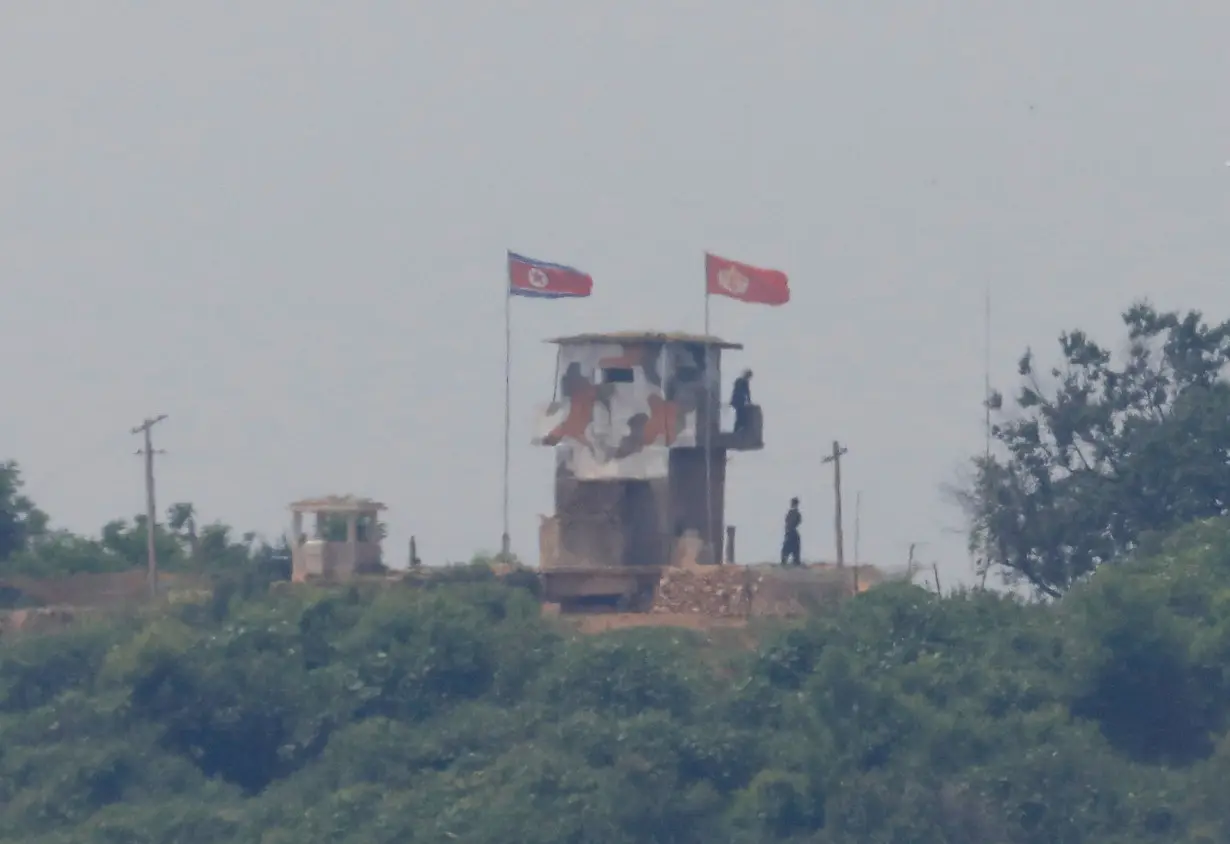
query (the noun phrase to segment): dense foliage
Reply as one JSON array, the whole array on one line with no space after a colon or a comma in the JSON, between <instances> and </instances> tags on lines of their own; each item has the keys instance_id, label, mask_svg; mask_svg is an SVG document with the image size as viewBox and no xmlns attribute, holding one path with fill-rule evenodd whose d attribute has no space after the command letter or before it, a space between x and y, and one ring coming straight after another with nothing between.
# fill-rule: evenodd
<instances>
[{"instance_id":1,"label":"dense foliage","mask_svg":"<svg viewBox=\"0 0 1230 844\"><path fill-rule=\"evenodd\" d=\"M120 572L143 566L147 558L147 530L145 516L138 516L129 521L118 519L105 524L96 538L82 536L63 529L50 529L46 516L33 507L34 517L27 516L23 523L38 525L38 531L22 530L21 542L14 542L7 553L0 553L0 576L58 577L82 573ZM251 532L237 537L229 526L216 522L197 528L195 510L191 503L177 503L168 508L165 520L155 526L155 541L160 569L170 572L192 572L210 574L248 570L253 566L273 566L276 558L285 558L288 552L284 545L270 545L261 541ZM3 490L0 486L0 521L5 511Z\"/></svg>"},{"instance_id":2,"label":"dense foliage","mask_svg":"<svg viewBox=\"0 0 1230 844\"><path fill-rule=\"evenodd\" d=\"M55 579L76 575L126 572L146 566L148 532L144 515L128 520L117 519L105 524L95 538L52 527L48 516L24 494L20 469L14 462L0 463L0 609L37 607L43 602L14 585L13 578ZM169 506L164 520L155 526L155 543L160 571L191 574L211 584L222 602L236 592L249 595L263 591L270 583L289 578L289 550L284 540L275 545L259 540L254 533L236 534L229 526L215 521L198 529L195 506L182 501Z\"/></svg>"},{"instance_id":3,"label":"dense foliage","mask_svg":"<svg viewBox=\"0 0 1230 844\"><path fill-rule=\"evenodd\" d=\"M1039 595L1057 598L1105 562L1131 551L1155 536L1196 520L1227 514L1230 503L1230 387L1224 378L1230 358L1230 322L1209 326L1198 312L1161 312L1142 302L1125 311L1126 354L1117 358L1080 330L1061 335L1062 361L1044 378L1028 350L1018 363L1022 381L1011 413L1005 411L1001 394L991 396L992 408L1002 415L992 431L999 450L976 460L976 477L960 494L971 521L971 549L981 557L981 566L1001 571L1009 582L1026 584Z\"/></svg>"},{"instance_id":4,"label":"dense foliage","mask_svg":"<svg viewBox=\"0 0 1230 844\"><path fill-rule=\"evenodd\" d=\"M4 560L27 548L33 539L46 532L48 518L22 491L24 486L19 466L13 461L0 462L0 560Z\"/></svg>"},{"instance_id":5,"label":"dense foliage","mask_svg":"<svg viewBox=\"0 0 1230 844\"><path fill-rule=\"evenodd\" d=\"M1066 842L1216 842L1230 837L1230 815L1217 799L1230 762L1226 660L1230 653L1230 524L1218 521L1188 527L1149 557L1109 568L1058 605L1029 604L984 591L943 597L901 583L859 596L832 615L761 633L758 645L708 641L686 631L638 630L594 636L571 635L543 620L530 591L496 583L481 567L379 591L276 588L267 595L212 605L178 605L139 619L115 620L0 643L0 842L57 842L223 842L380 844L384 842L627 842L846 842L1062 844Z\"/></svg>"}]
</instances>

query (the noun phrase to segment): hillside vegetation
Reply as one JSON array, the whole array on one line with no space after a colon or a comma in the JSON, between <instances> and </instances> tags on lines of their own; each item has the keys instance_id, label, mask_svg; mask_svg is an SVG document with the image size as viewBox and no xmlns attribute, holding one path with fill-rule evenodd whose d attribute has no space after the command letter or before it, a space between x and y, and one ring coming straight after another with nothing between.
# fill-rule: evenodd
<instances>
[{"instance_id":1,"label":"hillside vegetation","mask_svg":"<svg viewBox=\"0 0 1230 844\"><path fill-rule=\"evenodd\" d=\"M1031 605L983 591L940 597L909 585L888 586L851 600L833 615L767 633L756 652L718 653L686 631L637 630L594 637L571 636L544 623L532 594L459 569L453 583L363 591L276 590L269 597L178 609L7 642L0 663L0 842L263 842L542 842L909 842L1219 842L1230 836L1230 817L1218 799L1229 768L1227 663L1230 647L1230 524L1220 521L1188 527L1148 558L1116 566L1057 606Z\"/></svg>"},{"instance_id":2,"label":"hillside vegetation","mask_svg":"<svg viewBox=\"0 0 1230 844\"><path fill-rule=\"evenodd\" d=\"M1230 328L1140 306L1127 312L1129 356L1121 366L1079 331L1063 335L1063 359L1046 387L1026 354L1016 407L997 424L998 453L976 461L969 483L956 491L984 568L1017 584L1028 598L979 589L940 596L901 582L880 587L806 620L755 631L756 646L723 648L694 632L645 628L582 637L542 617L532 581L507 583L479 564L386 586L326 589L270 584L285 577L285 552L216 524L197 531L191 505L175 505L155 536L170 569L213 579L212 597L78 624L56 635L15 635L0 642L0 844L446 844L764 844L1220 844L1230 840L1230 812L1221 800L1230 771L1230 444L1226 424L1230 393L1221 375L1230 352ZM48 575L120 570L141 564L144 522L112 522L94 539L56 530L23 491L16 465L0 465L0 574Z\"/></svg>"}]
</instances>

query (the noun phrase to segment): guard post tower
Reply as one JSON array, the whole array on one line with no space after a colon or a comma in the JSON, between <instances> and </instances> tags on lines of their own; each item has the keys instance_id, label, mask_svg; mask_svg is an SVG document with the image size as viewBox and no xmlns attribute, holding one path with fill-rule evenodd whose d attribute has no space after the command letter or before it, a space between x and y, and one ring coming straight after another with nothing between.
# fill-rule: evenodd
<instances>
[{"instance_id":1,"label":"guard post tower","mask_svg":"<svg viewBox=\"0 0 1230 844\"><path fill-rule=\"evenodd\" d=\"M293 502L290 506L293 517L291 541L292 581L301 582L313 579L338 582L351 579L354 575L379 570L383 567L379 514L387 508L384 504L366 498L335 495ZM304 531L304 515L314 515L313 534L309 537Z\"/></svg>"},{"instance_id":2,"label":"guard post tower","mask_svg":"<svg viewBox=\"0 0 1230 844\"><path fill-rule=\"evenodd\" d=\"M723 422L721 354L743 346L710 336L677 333L621 332L570 336L548 341L558 345L554 398L540 416L536 443L556 449L555 515L543 518L540 533L540 570L547 599L567 607L609 602L632 608L651 598L663 568L676 560L686 542L691 544L700 563L721 563L727 451L757 451L764 446L760 407L750 407L747 424L737 432Z\"/></svg>"}]
</instances>

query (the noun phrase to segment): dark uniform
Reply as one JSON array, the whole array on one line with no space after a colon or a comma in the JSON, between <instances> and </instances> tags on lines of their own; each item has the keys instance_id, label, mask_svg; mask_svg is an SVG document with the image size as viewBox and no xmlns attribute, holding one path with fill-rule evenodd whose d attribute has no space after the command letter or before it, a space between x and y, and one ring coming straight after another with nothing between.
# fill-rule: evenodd
<instances>
[{"instance_id":1,"label":"dark uniform","mask_svg":"<svg viewBox=\"0 0 1230 844\"><path fill-rule=\"evenodd\" d=\"M751 403L750 381L753 373L749 370L735 380L732 391L730 403L735 411L735 417L734 432L741 432L747 427L749 411Z\"/></svg>"},{"instance_id":2,"label":"dark uniform","mask_svg":"<svg viewBox=\"0 0 1230 844\"><path fill-rule=\"evenodd\" d=\"M790 507L785 518L785 531L781 554L781 564L786 565L788 561L792 560L794 565L801 565L801 539L799 530L802 520L798 499L792 499Z\"/></svg>"}]
</instances>

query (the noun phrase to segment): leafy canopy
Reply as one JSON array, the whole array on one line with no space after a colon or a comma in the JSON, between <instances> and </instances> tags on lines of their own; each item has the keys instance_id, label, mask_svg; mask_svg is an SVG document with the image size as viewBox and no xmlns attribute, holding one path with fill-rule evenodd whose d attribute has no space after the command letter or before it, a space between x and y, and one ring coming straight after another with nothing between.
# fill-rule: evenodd
<instances>
[{"instance_id":1,"label":"leafy canopy","mask_svg":"<svg viewBox=\"0 0 1230 844\"><path fill-rule=\"evenodd\" d=\"M984 570L995 568L1011 583L1024 583L1043 596L1058 597L1102 564L1177 526L1227 512L1230 490L1230 387L1223 378L1230 355L1230 323L1207 325L1199 312L1161 312L1142 302L1123 313L1128 349L1120 361L1080 330L1060 336L1061 361L1044 379L1030 350L1019 361L1020 385L1010 414L998 392L989 401L1000 417L992 430L999 452L975 461L976 475L959 496L971 523L970 544Z\"/></svg>"},{"instance_id":2,"label":"leafy canopy","mask_svg":"<svg viewBox=\"0 0 1230 844\"><path fill-rule=\"evenodd\" d=\"M828 615L761 629L756 644L658 628L583 637L542 618L536 597L476 564L377 588L280 589L212 604L174 604L152 615L87 623L57 634L0 641L0 842L274 842L540 842L544 844L711 844L905 842L912 844L1211 843L1230 836L1222 786L1230 768L1230 691L1223 667L1230 656L1230 520L1191 526L1073 590L1066 601L1047 605L979 590L941 597L906 584L886 585L847 602Z\"/></svg>"},{"instance_id":3,"label":"leafy canopy","mask_svg":"<svg viewBox=\"0 0 1230 844\"><path fill-rule=\"evenodd\" d=\"M0 563L29 547L32 542L46 531L48 518L22 491L24 485L18 465L14 461L0 462Z\"/></svg>"}]
</instances>

